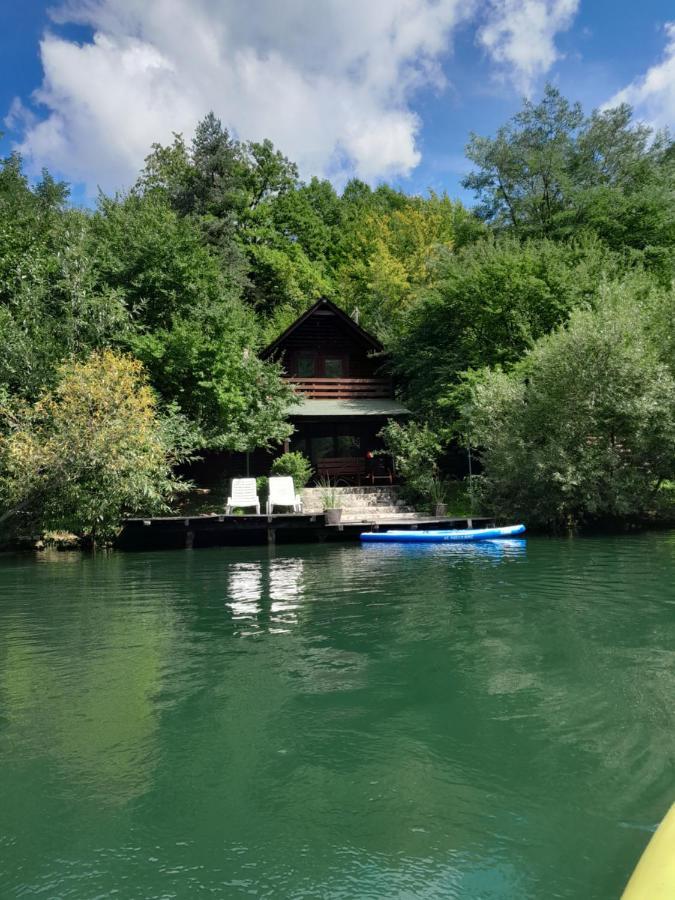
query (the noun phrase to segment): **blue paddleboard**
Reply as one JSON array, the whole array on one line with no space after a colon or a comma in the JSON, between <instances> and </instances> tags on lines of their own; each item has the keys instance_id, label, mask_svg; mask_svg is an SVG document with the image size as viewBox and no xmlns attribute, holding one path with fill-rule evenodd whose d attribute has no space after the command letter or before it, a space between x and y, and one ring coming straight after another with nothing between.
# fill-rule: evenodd
<instances>
[{"instance_id":1,"label":"blue paddleboard","mask_svg":"<svg viewBox=\"0 0 675 900\"><path fill-rule=\"evenodd\" d=\"M360 539L365 542L408 542L412 543L425 542L459 542L489 540L512 537L524 533L526 529L524 524L519 524L510 526L476 529L432 530L393 530L361 533Z\"/></svg>"}]
</instances>

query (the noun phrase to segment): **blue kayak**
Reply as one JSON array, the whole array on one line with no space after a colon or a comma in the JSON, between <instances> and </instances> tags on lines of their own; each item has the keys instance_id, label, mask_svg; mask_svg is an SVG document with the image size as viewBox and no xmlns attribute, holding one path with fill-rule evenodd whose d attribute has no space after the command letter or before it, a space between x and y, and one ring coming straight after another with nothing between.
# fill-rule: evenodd
<instances>
[{"instance_id":1,"label":"blue kayak","mask_svg":"<svg viewBox=\"0 0 675 900\"><path fill-rule=\"evenodd\" d=\"M476 529L432 530L391 530L379 532L365 532L360 534L360 539L365 542L407 542L411 543L428 542L460 542L490 540L512 537L524 533L526 529L524 524L519 524L510 526Z\"/></svg>"}]
</instances>

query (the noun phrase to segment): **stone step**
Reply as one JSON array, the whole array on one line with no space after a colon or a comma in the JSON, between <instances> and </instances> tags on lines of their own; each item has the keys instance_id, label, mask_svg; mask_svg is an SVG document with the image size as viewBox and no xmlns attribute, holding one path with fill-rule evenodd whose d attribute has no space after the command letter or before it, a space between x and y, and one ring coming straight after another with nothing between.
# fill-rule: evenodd
<instances>
[{"instance_id":1,"label":"stone step","mask_svg":"<svg viewBox=\"0 0 675 900\"><path fill-rule=\"evenodd\" d=\"M395 507L369 507L367 508L343 508L343 515L358 516L371 516L394 515L409 515L416 511L412 509L402 509Z\"/></svg>"},{"instance_id":2,"label":"stone step","mask_svg":"<svg viewBox=\"0 0 675 900\"><path fill-rule=\"evenodd\" d=\"M387 518L400 515L409 516L415 513L414 509L401 498L399 486L377 485L375 486L348 486L336 488L337 504L343 511L343 518L375 520L382 517ZM324 490L318 487L304 488L302 494L305 513L321 513L323 509L323 500Z\"/></svg>"},{"instance_id":3,"label":"stone step","mask_svg":"<svg viewBox=\"0 0 675 900\"><path fill-rule=\"evenodd\" d=\"M401 515L410 514L416 512L415 508L404 506L380 506L352 507L340 506L344 514L364 516L383 515ZM306 513L316 514L323 512L323 507L310 508L306 504L303 508Z\"/></svg>"},{"instance_id":4,"label":"stone step","mask_svg":"<svg viewBox=\"0 0 675 900\"><path fill-rule=\"evenodd\" d=\"M398 498L399 494L399 489L395 486L367 486L361 487L349 486L335 488L336 493L340 496L354 497L358 497L369 503L371 499L384 498L388 499ZM325 491L320 488L304 488L302 494L308 498L315 497L320 497Z\"/></svg>"},{"instance_id":5,"label":"stone step","mask_svg":"<svg viewBox=\"0 0 675 900\"><path fill-rule=\"evenodd\" d=\"M349 492L339 492L335 494L343 505L394 505L405 502L395 493L379 493L361 494ZM317 505L321 504L323 497L323 492L319 493L310 492L306 490L303 493L303 499L306 504L313 504Z\"/></svg>"},{"instance_id":6,"label":"stone step","mask_svg":"<svg viewBox=\"0 0 675 900\"><path fill-rule=\"evenodd\" d=\"M347 515L343 514L341 521L347 523L361 523L384 522L388 523L407 522L413 522L417 520L429 521L429 517L423 514L417 513L379 515L367 515L359 516Z\"/></svg>"}]
</instances>

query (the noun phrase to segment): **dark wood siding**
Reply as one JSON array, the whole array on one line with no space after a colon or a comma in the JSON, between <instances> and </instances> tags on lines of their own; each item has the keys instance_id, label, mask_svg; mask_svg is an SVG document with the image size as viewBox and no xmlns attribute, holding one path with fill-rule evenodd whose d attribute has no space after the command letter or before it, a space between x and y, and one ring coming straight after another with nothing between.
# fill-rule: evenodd
<instances>
[{"instance_id":1,"label":"dark wood siding","mask_svg":"<svg viewBox=\"0 0 675 900\"><path fill-rule=\"evenodd\" d=\"M368 357L369 347L359 340L331 310L319 309L294 330L277 349L275 356L282 360L287 373L292 376L298 374L298 355L305 353L315 354L319 360L340 357L344 359L346 371L342 372L344 377L359 378L374 377L380 373L383 361L379 358ZM323 377L323 369L320 362L316 375Z\"/></svg>"}]
</instances>

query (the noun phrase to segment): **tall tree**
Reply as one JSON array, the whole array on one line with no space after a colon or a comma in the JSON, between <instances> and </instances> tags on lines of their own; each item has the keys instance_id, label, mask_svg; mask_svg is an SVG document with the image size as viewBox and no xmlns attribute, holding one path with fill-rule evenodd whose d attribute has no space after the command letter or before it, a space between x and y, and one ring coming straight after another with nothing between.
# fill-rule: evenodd
<instances>
[{"instance_id":1,"label":"tall tree","mask_svg":"<svg viewBox=\"0 0 675 900\"><path fill-rule=\"evenodd\" d=\"M479 241L455 253L446 254L437 261L434 284L420 296L420 300L403 320L391 343L394 368L401 378L407 398L415 409L434 415L443 410L450 416L458 410L454 391L461 383L461 373L468 369L500 364L506 366L514 364L535 340L565 320L576 306L594 301L606 272L615 271L617 264L612 254L595 238L568 245L546 240L520 241L512 237Z\"/></svg>"},{"instance_id":2,"label":"tall tree","mask_svg":"<svg viewBox=\"0 0 675 900\"><path fill-rule=\"evenodd\" d=\"M58 365L66 356L102 346L125 333L128 327L128 315L114 287L98 285L88 240L89 220L87 214L67 207L68 188L45 172L35 186L31 186L23 171L20 157L14 154L0 162L0 331L3 341L3 351L0 357L0 385L11 392L34 398L43 386L52 382Z\"/></svg>"},{"instance_id":3,"label":"tall tree","mask_svg":"<svg viewBox=\"0 0 675 900\"><path fill-rule=\"evenodd\" d=\"M478 213L496 229L511 229L523 236L567 237L585 228L595 232L616 249L630 247L642 251L654 246L672 247L675 237L675 171L671 142L667 132L654 135L648 127L633 122L631 108L625 105L584 116L580 104L572 104L549 84L540 103L525 101L522 110L490 138L473 134L465 152L477 168L464 179L463 186L474 191L479 201Z\"/></svg>"}]
</instances>

